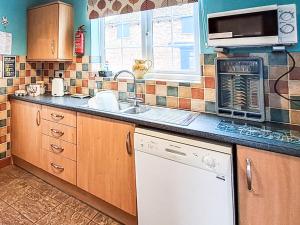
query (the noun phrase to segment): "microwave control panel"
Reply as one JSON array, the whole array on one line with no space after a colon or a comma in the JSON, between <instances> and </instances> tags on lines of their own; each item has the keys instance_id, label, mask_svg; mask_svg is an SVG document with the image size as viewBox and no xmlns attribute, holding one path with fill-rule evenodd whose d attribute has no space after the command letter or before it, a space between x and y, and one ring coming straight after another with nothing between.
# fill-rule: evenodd
<instances>
[{"instance_id":1,"label":"microwave control panel","mask_svg":"<svg viewBox=\"0 0 300 225\"><path fill-rule=\"evenodd\" d=\"M297 19L296 4L291 4L287 5L279 5L278 8L278 26L279 32L278 30L279 38L279 42L282 44L294 44L298 42L297 27Z\"/></svg>"}]
</instances>

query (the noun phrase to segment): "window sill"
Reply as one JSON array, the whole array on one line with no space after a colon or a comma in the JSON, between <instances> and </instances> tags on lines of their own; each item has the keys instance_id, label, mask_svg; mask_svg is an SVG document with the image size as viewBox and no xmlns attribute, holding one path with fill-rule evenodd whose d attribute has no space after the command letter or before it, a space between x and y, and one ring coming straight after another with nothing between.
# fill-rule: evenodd
<instances>
[{"instance_id":1,"label":"window sill","mask_svg":"<svg viewBox=\"0 0 300 225\"><path fill-rule=\"evenodd\" d=\"M149 73L145 75L144 80L162 81L171 82L183 82L194 83L198 84L202 83L202 76L198 74L169 74L153 73Z\"/></svg>"}]
</instances>

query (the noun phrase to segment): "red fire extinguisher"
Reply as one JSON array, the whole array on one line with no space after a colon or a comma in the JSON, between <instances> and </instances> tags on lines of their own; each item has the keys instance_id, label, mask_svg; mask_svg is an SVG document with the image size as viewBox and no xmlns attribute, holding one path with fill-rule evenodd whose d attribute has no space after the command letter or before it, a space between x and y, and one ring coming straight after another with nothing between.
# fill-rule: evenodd
<instances>
[{"instance_id":1,"label":"red fire extinguisher","mask_svg":"<svg viewBox=\"0 0 300 225\"><path fill-rule=\"evenodd\" d=\"M83 56L85 51L85 35L84 37L85 30L84 25L81 25L78 29L75 35L75 54L78 56Z\"/></svg>"}]
</instances>

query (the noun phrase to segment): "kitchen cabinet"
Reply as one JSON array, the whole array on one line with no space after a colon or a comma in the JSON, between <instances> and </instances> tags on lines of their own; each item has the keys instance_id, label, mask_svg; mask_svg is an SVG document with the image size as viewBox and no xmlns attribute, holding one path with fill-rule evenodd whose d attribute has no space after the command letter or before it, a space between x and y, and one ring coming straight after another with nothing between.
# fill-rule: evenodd
<instances>
[{"instance_id":1,"label":"kitchen cabinet","mask_svg":"<svg viewBox=\"0 0 300 225\"><path fill-rule=\"evenodd\" d=\"M27 61L71 61L73 56L73 9L71 5L65 3L59 2L55 2L29 9L27 17L28 17L27 50Z\"/></svg>"},{"instance_id":2,"label":"kitchen cabinet","mask_svg":"<svg viewBox=\"0 0 300 225\"><path fill-rule=\"evenodd\" d=\"M237 146L237 162L238 184L238 199L239 221L239 225L294 225L299 223L300 219L300 158L293 157L264 151L240 146Z\"/></svg>"},{"instance_id":3,"label":"kitchen cabinet","mask_svg":"<svg viewBox=\"0 0 300 225\"><path fill-rule=\"evenodd\" d=\"M41 105L26 102L13 100L11 101L12 131L11 136L12 150L12 154L40 168L41 146Z\"/></svg>"},{"instance_id":4,"label":"kitchen cabinet","mask_svg":"<svg viewBox=\"0 0 300 225\"><path fill-rule=\"evenodd\" d=\"M135 175L134 152L133 144L134 124L127 123L109 119L78 113L77 118L77 185L84 190L123 210L129 214L136 215L136 196Z\"/></svg>"}]
</instances>

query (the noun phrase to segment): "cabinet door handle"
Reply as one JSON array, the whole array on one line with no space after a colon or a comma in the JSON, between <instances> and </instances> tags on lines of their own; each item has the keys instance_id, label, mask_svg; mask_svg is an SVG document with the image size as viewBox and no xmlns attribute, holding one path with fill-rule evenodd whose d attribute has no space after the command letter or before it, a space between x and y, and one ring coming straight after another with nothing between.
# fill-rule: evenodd
<instances>
[{"instance_id":1,"label":"cabinet door handle","mask_svg":"<svg viewBox=\"0 0 300 225\"><path fill-rule=\"evenodd\" d=\"M130 130L127 135L126 144L127 153L130 155L132 154L132 150L131 139L131 135Z\"/></svg>"},{"instance_id":2,"label":"cabinet door handle","mask_svg":"<svg viewBox=\"0 0 300 225\"><path fill-rule=\"evenodd\" d=\"M65 132L54 129L50 129L53 136L60 137L61 137L65 134L63 133Z\"/></svg>"},{"instance_id":3,"label":"cabinet door handle","mask_svg":"<svg viewBox=\"0 0 300 225\"><path fill-rule=\"evenodd\" d=\"M64 167L56 164L55 163L51 163L51 167L55 169L57 172L62 173L64 171Z\"/></svg>"},{"instance_id":4,"label":"cabinet door handle","mask_svg":"<svg viewBox=\"0 0 300 225\"><path fill-rule=\"evenodd\" d=\"M51 117L55 120L60 120L64 119L64 115L54 114L56 113L51 113Z\"/></svg>"},{"instance_id":5,"label":"cabinet door handle","mask_svg":"<svg viewBox=\"0 0 300 225\"><path fill-rule=\"evenodd\" d=\"M65 150L64 149L63 147L60 147L54 144L50 144L51 148L51 149L53 152L59 154L57 153L61 153Z\"/></svg>"},{"instance_id":6,"label":"cabinet door handle","mask_svg":"<svg viewBox=\"0 0 300 225\"><path fill-rule=\"evenodd\" d=\"M55 52L55 43L53 39L51 42L51 52L53 56Z\"/></svg>"},{"instance_id":7,"label":"cabinet door handle","mask_svg":"<svg viewBox=\"0 0 300 225\"><path fill-rule=\"evenodd\" d=\"M246 161L246 170L247 186L248 190L251 191L253 190L252 185L252 174L251 163L252 165L251 159L247 158Z\"/></svg>"},{"instance_id":8,"label":"cabinet door handle","mask_svg":"<svg viewBox=\"0 0 300 225\"><path fill-rule=\"evenodd\" d=\"M36 118L36 122L37 126L40 126L41 120L40 114L40 110L38 110L37 113Z\"/></svg>"}]
</instances>

